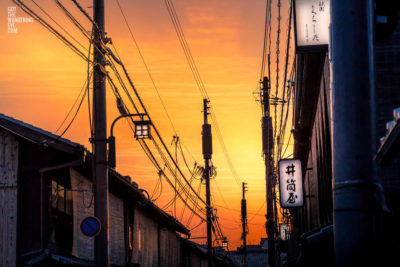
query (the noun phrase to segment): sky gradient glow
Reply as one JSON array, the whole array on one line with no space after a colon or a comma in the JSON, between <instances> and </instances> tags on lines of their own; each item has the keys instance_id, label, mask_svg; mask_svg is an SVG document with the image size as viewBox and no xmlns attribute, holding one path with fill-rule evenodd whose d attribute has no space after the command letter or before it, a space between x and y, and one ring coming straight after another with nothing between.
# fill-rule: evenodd
<instances>
[{"instance_id":1,"label":"sky gradient glow","mask_svg":"<svg viewBox=\"0 0 400 267\"><path fill-rule=\"evenodd\" d=\"M248 184L247 198L249 225L249 244L257 244L265 235L265 170L261 151L261 110L252 93L256 88L260 73L265 14L265 1L261 0L174 0L175 6L188 42L211 101L227 148L240 178ZM4 114L53 132L58 128L86 80L86 63L36 22L17 25L18 34L7 34L7 7L16 5L8 0L1 0L0 5L0 57L2 61L0 68L0 113ZM120 0L133 32L181 139L198 163L203 164L201 152L202 98L187 64L163 0ZM114 0L106 0L106 31L112 39L151 115L168 146L174 133L139 56ZM215 134L213 162L219 174L212 183L214 196L223 232L229 238L231 250L241 244L240 212L241 185L237 184L229 169ZM157 181L157 172L131 135L126 123L121 121L115 128L117 143L117 170L125 175L130 175L140 186L151 193ZM76 120L65 137L89 147L89 127L86 101ZM51 0L35 0L87 48L88 42ZM286 41L288 1L282 1L282 28L281 51ZM107 94L108 114L108 125L117 115L114 96L108 88ZM90 30L89 23L69 1L61 0L73 13ZM162 207L172 196L167 184L163 183L165 194L156 202ZM202 236L205 232L205 224L193 231L193 236ZM81 0L82 5L90 11L91 1ZM18 6L17 17L28 17ZM189 164L193 166L193 158L185 151ZM31 1L25 0L28 5L38 10Z\"/></svg>"}]
</instances>

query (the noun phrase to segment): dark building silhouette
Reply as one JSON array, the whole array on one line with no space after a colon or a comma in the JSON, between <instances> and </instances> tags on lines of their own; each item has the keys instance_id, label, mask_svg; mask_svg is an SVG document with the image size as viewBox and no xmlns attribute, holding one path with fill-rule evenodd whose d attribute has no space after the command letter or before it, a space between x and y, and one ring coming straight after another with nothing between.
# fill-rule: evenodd
<instances>
[{"instance_id":1,"label":"dark building silhouette","mask_svg":"<svg viewBox=\"0 0 400 267\"><path fill-rule=\"evenodd\" d=\"M292 217L291 238L288 243L288 266L334 266L333 220L332 151L341 144L333 144L331 131L332 111L330 64L327 51L323 53L302 53L296 55L295 102L294 111L294 157L302 160L305 203L302 208L289 211ZM396 142L395 156L383 165L371 158L371 163L377 166L377 176L374 182L374 198L371 202L371 208L374 212L375 228L378 241L376 254L380 261L381 266L394 266L396 253L399 249L400 230L398 226L400 211L400 175L399 146ZM400 24L398 7L393 3L392 7L395 17L395 22L392 31L382 36L380 27L376 27L375 54L375 104L376 118L374 128L378 138L387 135L386 122L393 120L393 110L400 106ZM377 137L376 143L378 148L382 145ZM367 112L357 116L367 116Z\"/></svg>"},{"instance_id":2,"label":"dark building silhouette","mask_svg":"<svg viewBox=\"0 0 400 267\"><path fill-rule=\"evenodd\" d=\"M86 266L94 266L94 237L83 236L80 226L83 218L94 215L94 208L92 182L92 154L80 145L28 124L0 114L0 215L0 266L57 266L61 265ZM207 262L207 252L195 243L186 239L190 234L189 230L146 198L145 194L132 179L109 168L109 230L110 234L109 247L111 266L205 266ZM214 266L232 266L220 258L214 258Z\"/></svg>"}]
</instances>

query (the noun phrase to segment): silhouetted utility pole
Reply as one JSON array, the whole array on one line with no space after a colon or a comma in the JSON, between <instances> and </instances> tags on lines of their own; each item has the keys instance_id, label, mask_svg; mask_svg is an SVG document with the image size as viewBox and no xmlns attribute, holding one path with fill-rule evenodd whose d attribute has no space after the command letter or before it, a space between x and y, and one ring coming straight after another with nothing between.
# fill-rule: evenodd
<instances>
[{"instance_id":1,"label":"silhouetted utility pole","mask_svg":"<svg viewBox=\"0 0 400 267\"><path fill-rule=\"evenodd\" d=\"M175 146L175 160L177 165L175 167L175 176L174 174L175 180L175 188L177 188L178 163L178 149L179 137L178 135L174 135L172 140L171 145L174 144ZM177 195L177 191L175 190L174 200L173 205L173 213L176 219L177 215L176 207Z\"/></svg>"},{"instance_id":2,"label":"silhouetted utility pole","mask_svg":"<svg viewBox=\"0 0 400 267\"><path fill-rule=\"evenodd\" d=\"M242 184L242 191L241 210L242 232L243 248L243 266L246 267L247 267L247 239L246 237L248 233L247 228L247 205L245 197L245 193L247 190L246 184L244 181Z\"/></svg>"},{"instance_id":3,"label":"silhouetted utility pole","mask_svg":"<svg viewBox=\"0 0 400 267\"><path fill-rule=\"evenodd\" d=\"M94 163L93 180L95 187L95 216L101 221L101 231L95 238L95 266L102 267L109 266L109 251L108 244L109 240L108 219L108 184L107 161L107 139L106 116L106 91L105 80L106 76L105 69L105 59L102 51L104 52L101 44L104 39L104 0L93 0L94 12L94 21L97 26L93 26L93 42L94 46L93 71L93 109L94 135L92 141L94 144Z\"/></svg>"},{"instance_id":4,"label":"silhouetted utility pole","mask_svg":"<svg viewBox=\"0 0 400 267\"><path fill-rule=\"evenodd\" d=\"M210 267L213 265L212 244L212 214L211 203L210 180L210 162L212 155L212 141L211 126L208 122L209 109L208 104L210 100L204 99L203 100L204 123L202 127L202 141L203 157L205 161L204 177L206 184L206 197L207 233L207 246L208 266Z\"/></svg>"},{"instance_id":5,"label":"silhouetted utility pole","mask_svg":"<svg viewBox=\"0 0 400 267\"><path fill-rule=\"evenodd\" d=\"M376 151L375 120L374 61L373 33L374 17L374 1L370 0L337 0L331 2L331 24L332 86L332 122L333 154L334 200L334 232L335 266L378 266L377 257L376 226L374 222L374 177L375 171L372 159Z\"/></svg>"},{"instance_id":6,"label":"silhouetted utility pole","mask_svg":"<svg viewBox=\"0 0 400 267\"><path fill-rule=\"evenodd\" d=\"M273 150L274 146L273 141L273 136L272 119L270 115L269 90L269 81L267 77L264 77L262 83L262 91L261 102L263 107L262 128L263 150L264 157L266 169L266 188L267 214L266 216L267 220L266 227L268 238L268 262L270 267L276 267L275 237L275 225L273 187L274 187L273 182L274 177L273 168Z\"/></svg>"}]
</instances>

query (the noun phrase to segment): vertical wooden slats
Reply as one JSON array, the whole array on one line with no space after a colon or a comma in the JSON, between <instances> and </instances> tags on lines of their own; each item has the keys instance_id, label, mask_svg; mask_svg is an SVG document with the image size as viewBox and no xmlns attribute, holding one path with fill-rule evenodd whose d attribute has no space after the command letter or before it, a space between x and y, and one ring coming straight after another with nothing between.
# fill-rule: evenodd
<instances>
[{"instance_id":1,"label":"vertical wooden slats","mask_svg":"<svg viewBox=\"0 0 400 267\"><path fill-rule=\"evenodd\" d=\"M109 233L110 255L110 261L112 264L121 265L121 266L125 265L125 251L124 228L124 217L123 204L123 200L119 198L112 194L109 194Z\"/></svg>"},{"instance_id":2,"label":"vertical wooden slats","mask_svg":"<svg viewBox=\"0 0 400 267\"><path fill-rule=\"evenodd\" d=\"M141 264L141 266L145 266L154 267L158 266L158 226L157 222L153 219L149 218L141 209L135 207L134 224L134 246L132 258L132 262ZM164 266L162 263L160 266Z\"/></svg>"},{"instance_id":3,"label":"vertical wooden slats","mask_svg":"<svg viewBox=\"0 0 400 267\"><path fill-rule=\"evenodd\" d=\"M92 191L92 186L91 182L78 172L71 168L70 171L71 178L71 182L73 205L73 243L72 254L78 258L90 260L94 260L94 238L90 238L83 235L81 232L80 226L81 222L85 217L94 215L94 203Z\"/></svg>"},{"instance_id":4,"label":"vertical wooden slats","mask_svg":"<svg viewBox=\"0 0 400 267\"><path fill-rule=\"evenodd\" d=\"M17 231L17 191L18 185L17 181L18 161L18 142L15 137L0 130L0 217L0 266L5 267L12 266L16 266L16 253Z\"/></svg>"}]
</instances>

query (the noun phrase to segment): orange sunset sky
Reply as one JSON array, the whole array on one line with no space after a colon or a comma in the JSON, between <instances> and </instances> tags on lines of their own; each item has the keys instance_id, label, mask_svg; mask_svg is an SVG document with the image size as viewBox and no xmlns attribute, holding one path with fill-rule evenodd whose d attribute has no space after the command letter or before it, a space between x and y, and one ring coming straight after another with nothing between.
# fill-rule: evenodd
<instances>
[{"instance_id":1,"label":"orange sunset sky","mask_svg":"<svg viewBox=\"0 0 400 267\"><path fill-rule=\"evenodd\" d=\"M249 230L248 243L255 244L265 235L265 170L262 156L261 139L261 109L253 95L260 75L266 4L264 0L174 0L175 7L194 58L210 98L227 148L240 179L248 183L247 201L248 205ZM18 33L12 34L7 31L7 7L16 6L11 0L0 0L0 113L7 115L50 131L55 132L75 100L86 79L86 63L61 42L36 22L17 24ZM163 0L119 0L181 140L194 157L184 150L190 166L196 161L203 165L201 150L202 98L188 66ZM170 145L174 133L138 53L133 43L115 0L106 0L106 31L112 39L132 78L154 122L170 149L174 152L174 147ZM215 206L224 234L228 237L230 249L235 249L241 242L240 208L241 188L232 175L215 134L213 132L213 162L219 174L212 182ZM115 128L117 143L117 170L123 174L128 175L151 194L158 179L157 172L133 137L125 121L120 121ZM77 118L64 137L89 147L89 126L87 104L85 100ZM86 47L89 43L51 0L34 0ZM288 8L289 0L282 2L282 25L280 51L281 73L282 75L286 43ZM118 115L113 94L109 87L107 91L108 125ZM89 31L90 24L69 0L60 0ZM161 207L172 198L171 188L163 180L163 195L155 202ZM31 0L23 1L54 25L52 21L42 13ZM205 236L205 223L192 232L192 236ZM79 0L91 15L92 0ZM271 63L276 65L275 42L273 37L273 44ZM276 35L277 14L273 12L272 20L275 24L272 35ZM28 17L18 6L16 17ZM188 228L194 227L199 221L194 219ZM177 157L179 164L183 167L182 158ZM182 223L186 223L187 215L183 215ZM195 181L193 186L197 188L199 181ZM276 75L273 67L271 75ZM165 210L171 214L170 207Z\"/></svg>"}]
</instances>

